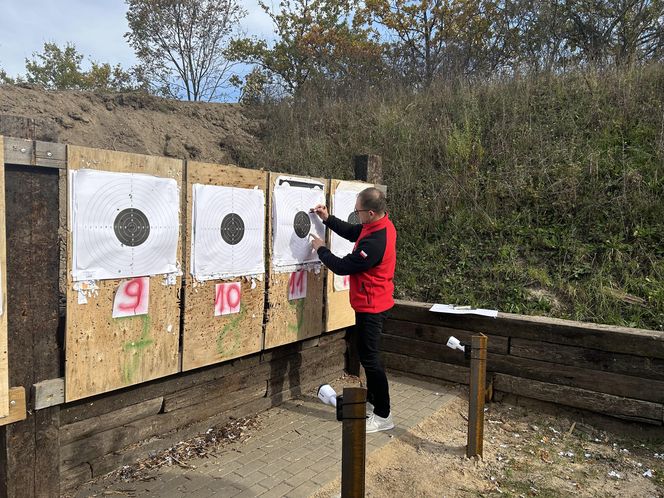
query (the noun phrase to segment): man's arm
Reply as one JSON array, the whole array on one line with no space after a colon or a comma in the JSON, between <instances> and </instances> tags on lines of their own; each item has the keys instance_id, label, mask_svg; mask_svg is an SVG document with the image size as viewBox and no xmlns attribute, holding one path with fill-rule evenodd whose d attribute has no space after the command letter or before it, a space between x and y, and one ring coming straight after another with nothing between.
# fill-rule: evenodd
<instances>
[{"instance_id":1,"label":"man's arm","mask_svg":"<svg viewBox=\"0 0 664 498\"><path fill-rule=\"evenodd\" d=\"M386 243L384 231L378 231L362 239L355 250L342 258L336 257L326 246L321 246L317 251L319 258L324 265L337 275L348 275L363 272L377 265L382 259L385 252Z\"/></svg>"},{"instance_id":2,"label":"man's arm","mask_svg":"<svg viewBox=\"0 0 664 498\"><path fill-rule=\"evenodd\" d=\"M332 215L329 215L326 221L322 222L329 228L344 239L354 242L358 239L362 230L362 225L360 224L355 225L339 219Z\"/></svg>"}]
</instances>

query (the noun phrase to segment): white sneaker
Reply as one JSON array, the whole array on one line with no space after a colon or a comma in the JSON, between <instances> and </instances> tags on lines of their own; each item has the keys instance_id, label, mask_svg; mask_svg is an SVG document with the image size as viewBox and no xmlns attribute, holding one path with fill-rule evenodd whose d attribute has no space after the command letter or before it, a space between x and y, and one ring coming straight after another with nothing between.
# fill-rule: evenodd
<instances>
[{"instance_id":1,"label":"white sneaker","mask_svg":"<svg viewBox=\"0 0 664 498\"><path fill-rule=\"evenodd\" d=\"M374 405L371 403L367 401L366 404L367 415L371 415L374 411Z\"/></svg>"},{"instance_id":2,"label":"white sneaker","mask_svg":"<svg viewBox=\"0 0 664 498\"><path fill-rule=\"evenodd\" d=\"M367 419L366 424L366 433L373 433L381 431L389 430L394 428L394 424L390 413L386 418L381 417L372 412Z\"/></svg>"}]
</instances>

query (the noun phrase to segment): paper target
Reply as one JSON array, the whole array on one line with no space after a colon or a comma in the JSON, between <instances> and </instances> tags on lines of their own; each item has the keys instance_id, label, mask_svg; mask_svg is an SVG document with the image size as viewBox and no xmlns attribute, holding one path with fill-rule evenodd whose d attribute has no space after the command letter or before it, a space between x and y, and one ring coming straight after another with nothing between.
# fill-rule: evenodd
<instances>
[{"instance_id":1,"label":"paper target","mask_svg":"<svg viewBox=\"0 0 664 498\"><path fill-rule=\"evenodd\" d=\"M146 215L138 209L133 208L129 208L121 211L117 216L114 222L114 227L115 235L122 244L133 247L138 246L145 242L149 236L150 230L150 224Z\"/></svg>"},{"instance_id":2,"label":"paper target","mask_svg":"<svg viewBox=\"0 0 664 498\"><path fill-rule=\"evenodd\" d=\"M207 280L260 274L264 273L265 194L262 190L209 185L193 184L193 220L192 265L191 271L197 280Z\"/></svg>"},{"instance_id":3,"label":"paper target","mask_svg":"<svg viewBox=\"0 0 664 498\"><path fill-rule=\"evenodd\" d=\"M72 276L74 281L124 278L177 272L177 248L179 236L179 195L177 183L174 179L163 178L142 174L109 172L85 169L70 171L70 201L72 216L73 262Z\"/></svg>"},{"instance_id":4,"label":"paper target","mask_svg":"<svg viewBox=\"0 0 664 498\"><path fill-rule=\"evenodd\" d=\"M358 214L353 211L354 212L351 212L346 221L351 224L356 225L361 223L360 219Z\"/></svg>"},{"instance_id":5,"label":"paper target","mask_svg":"<svg viewBox=\"0 0 664 498\"><path fill-rule=\"evenodd\" d=\"M317 215L308 211L316 205L325 203L325 197L322 185L316 182L316 188L309 188L305 186L292 186L286 183L280 185L278 181L274 189L273 210L273 266L276 271L289 271L292 267L309 263L319 262L316 252L312 248L309 236L310 232L323 239L325 235L325 228ZM300 179L295 185L299 185L308 180Z\"/></svg>"},{"instance_id":6,"label":"paper target","mask_svg":"<svg viewBox=\"0 0 664 498\"><path fill-rule=\"evenodd\" d=\"M367 187L367 185L353 182L341 182L337 188L333 196L333 205L332 213L335 217L352 224L360 224L359 216L354 212L357 196L360 191ZM337 256L342 258L353 251L355 242L351 242L332 232L331 237L330 250ZM334 275L334 291L342 291L350 289L348 279L342 276Z\"/></svg>"},{"instance_id":7,"label":"paper target","mask_svg":"<svg viewBox=\"0 0 664 498\"><path fill-rule=\"evenodd\" d=\"M356 199L358 192L349 190L341 190L337 189L334 195L332 214L341 220L354 224L360 224L359 216L354 213ZM343 257L352 252L355 243L347 240L338 235L333 233L331 237L331 242L330 249L337 257Z\"/></svg>"}]
</instances>

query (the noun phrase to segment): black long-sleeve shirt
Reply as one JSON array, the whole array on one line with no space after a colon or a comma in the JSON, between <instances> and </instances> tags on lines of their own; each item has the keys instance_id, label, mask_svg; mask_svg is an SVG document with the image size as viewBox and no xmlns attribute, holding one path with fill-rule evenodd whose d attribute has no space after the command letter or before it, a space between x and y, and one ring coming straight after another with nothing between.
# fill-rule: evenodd
<instances>
[{"instance_id":1,"label":"black long-sleeve shirt","mask_svg":"<svg viewBox=\"0 0 664 498\"><path fill-rule=\"evenodd\" d=\"M385 252L386 244L386 231L382 229L368 234L360 240L355 249L349 254L341 258L337 257L325 246L320 247L317 252L322 263L337 275L349 275L366 271L380 263ZM363 224L353 225L330 215L324 224L338 235L352 242L358 241L362 232Z\"/></svg>"}]
</instances>

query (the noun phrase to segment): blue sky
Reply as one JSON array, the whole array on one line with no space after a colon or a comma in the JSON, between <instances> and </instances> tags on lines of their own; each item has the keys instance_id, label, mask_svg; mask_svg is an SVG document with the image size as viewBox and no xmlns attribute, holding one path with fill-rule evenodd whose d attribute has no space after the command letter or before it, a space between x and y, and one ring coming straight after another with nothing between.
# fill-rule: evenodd
<instances>
[{"instance_id":1,"label":"blue sky","mask_svg":"<svg viewBox=\"0 0 664 498\"><path fill-rule=\"evenodd\" d=\"M11 77L25 72L25 59L31 57L32 53L41 51L44 42L55 42L61 46L68 42L73 43L79 52L89 59L101 62L118 63L128 67L136 63L134 52L123 37L128 30L126 18L127 5L121 0L7 0L2 2L2 12L0 16L0 65ZM273 37L271 20L259 6L257 0L239 0L248 14L241 27L247 35L253 35L269 39ZM268 0L268 4L278 5L278 0Z\"/></svg>"}]
</instances>

